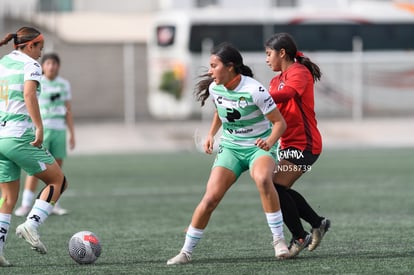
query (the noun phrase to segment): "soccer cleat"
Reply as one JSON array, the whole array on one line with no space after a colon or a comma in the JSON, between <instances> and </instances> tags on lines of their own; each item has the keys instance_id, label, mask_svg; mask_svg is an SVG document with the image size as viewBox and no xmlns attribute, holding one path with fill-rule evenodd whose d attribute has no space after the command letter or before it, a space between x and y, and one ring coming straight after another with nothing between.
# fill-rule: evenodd
<instances>
[{"instance_id":1,"label":"soccer cleat","mask_svg":"<svg viewBox=\"0 0 414 275\"><path fill-rule=\"evenodd\" d=\"M0 255L0 267L8 267L12 265L6 260L4 256Z\"/></svg>"},{"instance_id":2,"label":"soccer cleat","mask_svg":"<svg viewBox=\"0 0 414 275\"><path fill-rule=\"evenodd\" d=\"M312 228L311 233L312 231L312 241L308 248L309 251L312 251L317 248L322 240L322 239L327 231L329 230L330 226L330 220L325 218L324 218L321 223L320 227L318 228Z\"/></svg>"},{"instance_id":3,"label":"soccer cleat","mask_svg":"<svg viewBox=\"0 0 414 275\"><path fill-rule=\"evenodd\" d=\"M58 215L59 215L59 216L68 214L68 210L63 208L58 204L56 204L53 208L51 214Z\"/></svg>"},{"instance_id":4,"label":"soccer cleat","mask_svg":"<svg viewBox=\"0 0 414 275\"><path fill-rule=\"evenodd\" d=\"M173 265L186 264L190 262L191 260L191 253L186 252L182 251L179 254L172 258L167 261L167 265Z\"/></svg>"},{"instance_id":5,"label":"soccer cleat","mask_svg":"<svg viewBox=\"0 0 414 275\"><path fill-rule=\"evenodd\" d=\"M307 234L305 238L302 238L294 240L291 241L291 246L290 244L289 250L291 257L295 257L296 256L305 248L312 242L312 236L311 234Z\"/></svg>"},{"instance_id":6,"label":"soccer cleat","mask_svg":"<svg viewBox=\"0 0 414 275\"><path fill-rule=\"evenodd\" d=\"M27 216L31 209L31 207L23 206L21 206L15 210L14 214L17 216L23 217Z\"/></svg>"},{"instance_id":7,"label":"soccer cleat","mask_svg":"<svg viewBox=\"0 0 414 275\"><path fill-rule=\"evenodd\" d=\"M283 238L276 240L272 243L274 247L275 253L275 257L278 259L287 259L291 257L289 250Z\"/></svg>"},{"instance_id":8,"label":"soccer cleat","mask_svg":"<svg viewBox=\"0 0 414 275\"><path fill-rule=\"evenodd\" d=\"M32 249L42 254L46 254L47 250L45 246L40 240L39 235L36 228L33 227L25 223L19 225L16 229L16 235L21 238L25 239L32 247Z\"/></svg>"}]
</instances>

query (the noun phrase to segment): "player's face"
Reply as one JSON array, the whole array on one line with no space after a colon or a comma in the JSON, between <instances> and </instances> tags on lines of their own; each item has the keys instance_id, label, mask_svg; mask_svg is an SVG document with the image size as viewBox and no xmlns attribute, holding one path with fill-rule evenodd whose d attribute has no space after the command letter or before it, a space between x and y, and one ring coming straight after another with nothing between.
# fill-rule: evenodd
<instances>
[{"instance_id":1,"label":"player's face","mask_svg":"<svg viewBox=\"0 0 414 275\"><path fill-rule=\"evenodd\" d=\"M44 45L44 43L45 42L41 41L40 42L32 44L30 43L23 49L23 53L24 52L32 58L36 60L40 58L41 57L41 53L43 49Z\"/></svg>"},{"instance_id":2,"label":"player's face","mask_svg":"<svg viewBox=\"0 0 414 275\"><path fill-rule=\"evenodd\" d=\"M51 59L48 59L44 61L42 65L43 72L44 74L47 78L52 80L57 77L59 70L59 65L55 60Z\"/></svg>"},{"instance_id":3,"label":"player's face","mask_svg":"<svg viewBox=\"0 0 414 275\"><path fill-rule=\"evenodd\" d=\"M282 58L281 57L279 53L280 52L273 49L267 48L266 49L266 62L270 68L274 71L280 71L281 69Z\"/></svg>"},{"instance_id":4,"label":"player's face","mask_svg":"<svg viewBox=\"0 0 414 275\"><path fill-rule=\"evenodd\" d=\"M211 55L210 60L210 68L208 72L209 74L214 80L216 84L223 84L223 85L229 82L234 76L231 75L232 67L225 66L219 57L215 55Z\"/></svg>"}]
</instances>

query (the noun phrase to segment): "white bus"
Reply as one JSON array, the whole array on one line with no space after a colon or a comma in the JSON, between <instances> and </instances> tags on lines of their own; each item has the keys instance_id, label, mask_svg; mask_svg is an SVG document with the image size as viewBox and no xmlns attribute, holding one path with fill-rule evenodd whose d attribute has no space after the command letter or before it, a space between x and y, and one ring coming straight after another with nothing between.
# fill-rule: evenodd
<instances>
[{"instance_id":1,"label":"white bus","mask_svg":"<svg viewBox=\"0 0 414 275\"><path fill-rule=\"evenodd\" d=\"M350 117L359 118L367 116L396 115L414 115L414 91L414 5L407 5L378 2L369 4L353 2L349 6L338 9L317 9L283 8L239 10L221 10L217 8L208 8L186 11L173 11L160 13L154 21L148 43L148 64L149 86L148 102L150 112L155 118L178 119L199 117L203 115L199 103L195 101L193 93L197 77L207 71L210 50L213 46L225 41L233 43L242 53L246 64L252 68L256 78L266 85L275 74L265 65L264 43L273 33L286 32L292 34L296 41L299 49L320 66L323 74L321 82L316 85L316 103L317 113L321 116Z\"/></svg>"}]
</instances>

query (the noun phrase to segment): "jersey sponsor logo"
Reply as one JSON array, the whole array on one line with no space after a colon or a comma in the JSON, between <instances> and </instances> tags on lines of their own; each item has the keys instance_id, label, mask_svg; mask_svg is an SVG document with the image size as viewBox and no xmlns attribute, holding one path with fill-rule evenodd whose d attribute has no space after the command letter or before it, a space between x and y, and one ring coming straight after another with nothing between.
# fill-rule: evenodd
<instances>
[{"instance_id":1,"label":"jersey sponsor logo","mask_svg":"<svg viewBox=\"0 0 414 275\"><path fill-rule=\"evenodd\" d=\"M40 68L40 65L38 63L34 63L35 66Z\"/></svg>"},{"instance_id":2,"label":"jersey sponsor logo","mask_svg":"<svg viewBox=\"0 0 414 275\"><path fill-rule=\"evenodd\" d=\"M40 78L41 74L40 73L36 71L37 72L33 72L29 75L32 77L35 76L39 76Z\"/></svg>"},{"instance_id":3,"label":"jersey sponsor logo","mask_svg":"<svg viewBox=\"0 0 414 275\"><path fill-rule=\"evenodd\" d=\"M237 120L241 118L241 115L239 111L235 109L231 108L226 108L227 112L226 119L230 122L235 122L235 120Z\"/></svg>"},{"instance_id":4,"label":"jersey sponsor logo","mask_svg":"<svg viewBox=\"0 0 414 275\"><path fill-rule=\"evenodd\" d=\"M222 104L223 97L221 96L217 97L217 100L216 100L218 104Z\"/></svg>"},{"instance_id":5,"label":"jersey sponsor logo","mask_svg":"<svg viewBox=\"0 0 414 275\"><path fill-rule=\"evenodd\" d=\"M245 97L240 97L237 103L237 105L238 107L243 109L244 108L248 106L248 103Z\"/></svg>"},{"instance_id":6,"label":"jersey sponsor logo","mask_svg":"<svg viewBox=\"0 0 414 275\"><path fill-rule=\"evenodd\" d=\"M272 107L275 103L273 100L274 99L270 96L263 101L265 102L263 103L268 104L267 107L268 108Z\"/></svg>"},{"instance_id":7,"label":"jersey sponsor logo","mask_svg":"<svg viewBox=\"0 0 414 275\"><path fill-rule=\"evenodd\" d=\"M53 102L56 100L60 99L61 95L58 93L54 93L50 95L50 100Z\"/></svg>"},{"instance_id":8,"label":"jersey sponsor logo","mask_svg":"<svg viewBox=\"0 0 414 275\"><path fill-rule=\"evenodd\" d=\"M254 129L249 128L251 129L243 129L235 130L234 133L237 134L247 134L254 131L252 130Z\"/></svg>"}]
</instances>

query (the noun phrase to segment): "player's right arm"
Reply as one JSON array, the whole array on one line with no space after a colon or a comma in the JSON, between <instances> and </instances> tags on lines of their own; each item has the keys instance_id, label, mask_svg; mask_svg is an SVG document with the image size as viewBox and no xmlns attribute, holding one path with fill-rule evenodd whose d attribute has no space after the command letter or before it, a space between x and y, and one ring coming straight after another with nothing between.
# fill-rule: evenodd
<instances>
[{"instance_id":1,"label":"player's right arm","mask_svg":"<svg viewBox=\"0 0 414 275\"><path fill-rule=\"evenodd\" d=\"M69 145L71 150L73 150L75 147L75 140L74 125L72 113L71 103L69 100L65 102L66 110L66 121L67 127L69 131Z\"/></svg>"},{"instance_id":2,"label":"player's right arm","mask_svg":"<svg viewBox=\"0 0 414 275\"><path fill-rule=\"evenodd\" d=\"M210 154L212 154L213 150L214 142L214 137L220 128L222 124L222 123L218 115L217 110L215 110L212 121L210 129L206 138L206 140L204 144L204 149L205 153Z\"/></svg>"}]
</instances>

